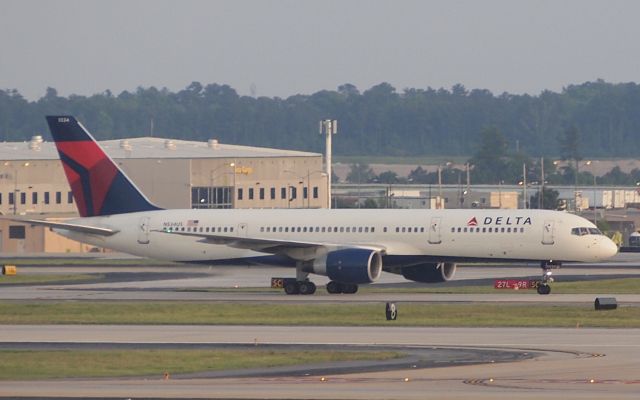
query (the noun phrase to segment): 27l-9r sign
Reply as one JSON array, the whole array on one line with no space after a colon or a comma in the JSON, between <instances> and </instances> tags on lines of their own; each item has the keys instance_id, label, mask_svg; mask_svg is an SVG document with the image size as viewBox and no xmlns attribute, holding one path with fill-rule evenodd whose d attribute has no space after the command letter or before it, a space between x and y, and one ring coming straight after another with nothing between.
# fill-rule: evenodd
<instances>
[{"instance_id":1,"label":"27l-9r sign","mask_svg":"<svg viewBox=\"0 0 640 400\"><path fill-rule=\"evenodd\" d=\"M535 289L539 285L539 281L533 280L525 280L509 279L504 280L494 280L494 289L509 289L513 290L526 289Z\"/></svg>"}]
</instances>

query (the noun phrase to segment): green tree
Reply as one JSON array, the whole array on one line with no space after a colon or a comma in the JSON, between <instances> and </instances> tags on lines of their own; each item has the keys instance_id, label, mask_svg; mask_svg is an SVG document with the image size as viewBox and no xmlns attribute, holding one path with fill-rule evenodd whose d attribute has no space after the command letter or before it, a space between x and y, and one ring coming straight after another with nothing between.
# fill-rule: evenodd
<instances>
[{"instance_id":1,"label":"green tree","mask_svg":"<svg viewBox=\"0 0 640 400\"><path fill-rule=\"evenodd\" d=\"M508 164L507 153L507 141L497 127L491 127L483 130L480 135L480 142L477 150L475 154L470 160L470 164L473 165L472 174L472 182L477 183L498 183L507 179L507 168Z\"/></svg>"},{"instance_id":2,"label":"green tree","mask_svg":"<svg viewBox=\"0 0 640 400\"><path fill-rule=\"evenodd\" d=\"M350 170L346 178L347 182L359 184L372 182L375 177L373 170L365 163L357 163L350 166Z\"/></svg>"}]
</instances>

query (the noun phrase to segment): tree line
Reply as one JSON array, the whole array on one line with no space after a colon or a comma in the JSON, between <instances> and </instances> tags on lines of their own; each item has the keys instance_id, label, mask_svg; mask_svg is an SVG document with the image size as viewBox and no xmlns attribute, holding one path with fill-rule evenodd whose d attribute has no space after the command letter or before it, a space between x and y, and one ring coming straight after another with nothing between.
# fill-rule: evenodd
<instances>
[{"instance_id":1,"label":"tree line","mask_svg":"<svg viewBox=\"0 0 640 400\"><path fill-rule=\"evenodd\" d=\"M457 156L482 155L478 150L486 144L485 155L496 151L495 145L503 146L508 152L525 154L529 156L555 158L561 155L559 140L572 126L578 133L582 155L589 157L633 157L640 154L640 86L634 83L613 84L599 80L565 87L561 92L544 91L538 95L495 94L483 89L469 90L459 84L449 89L415 88L397 89L385 82L361 92L352 84L341 85L335 90L324 90L308 95L297 95L286 98L241 96L229 85L192 83L178 92L153 87L121 92L116 95L109 91L89 96L74 95L63 97L52 87L37 101L28 101L15 89L0 90L0 138L6 141L24 140L36 134L49 135L43 116L49 114L74 114L100 139L107 139L148 135L193 140L217 139L224 143L264 146L321 152L324 144L318 132L318 121L328 118L339 120L339 131L334 140L334 153L340 155L431 156L436 155ZM493 127L498 130L504 142L488 144L484 132ZM479 158L474 165L482 165L483 159Z\"/></svg>"}]
</instances>

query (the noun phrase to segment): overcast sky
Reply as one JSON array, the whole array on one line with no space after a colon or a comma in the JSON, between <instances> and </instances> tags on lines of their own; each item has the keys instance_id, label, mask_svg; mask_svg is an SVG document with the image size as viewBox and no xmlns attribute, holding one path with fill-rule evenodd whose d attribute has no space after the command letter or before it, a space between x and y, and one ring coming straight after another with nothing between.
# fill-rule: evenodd
<instances>
[{"instance_id":1,"label":"overcast sky","mask_svg":"<svg viewBox=\"0 0 640 400\"><path fill-rule=\"evenodd\" d=\"M28 100L41 97L49 85L63 95L76 94L89 95L109 89L116 94L142 86L166 87L176 92L193 82L229 84L241 94L286 97L295 94L309 94L350 82L362 91L384 81L398 88L448 87L460 82L468 88L485 88L497 93L506 92L536 94L545 89L559 91L565 86L601 78L610 82L638 82L640 73L640 1L551 0L547 1L486 0L482 1L301 1L186 1L129 0L123 1L59 1L0 0L0 89L18 89Z\"/></svg>"}]
</instances>

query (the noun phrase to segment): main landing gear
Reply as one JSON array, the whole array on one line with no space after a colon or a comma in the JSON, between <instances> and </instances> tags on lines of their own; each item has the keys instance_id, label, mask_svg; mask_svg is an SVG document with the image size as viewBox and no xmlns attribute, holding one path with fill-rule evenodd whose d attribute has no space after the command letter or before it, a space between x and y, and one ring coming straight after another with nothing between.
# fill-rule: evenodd
<instances>
[{"instance_id":1,"label":"main landing gear","mask_svg":"<svg viewBox=\"0 0 640 400\"><path fill-rule=\"evenodd\" d=\"M541 281L537 288L538 294L543 295L548 295L551 291L550 282L551 284L554 280L552 276L552 268L556 268L560 267L560 263L552 260L548 260L550 261L545 261L541 262L541 267L543 272Z\"/></svg>"},{"instance_id":2,"label":"main landing gear","mask_svg":"<svg viewBox=\"0 0 640 400\"><path fill-rule=\"evenodd\" d=\"M317 288L315 284L309 280L299 281L292 279L291 280L287 279L284 283L283 287L286 294L289 295L311 295L315 293Z\"/></svg>"},{"instance_id":3,"label":"main landing gear","mask_svg":"<svg viewBox=\"0 0 640 400\"><path fill-rule=\"evenodd\" d=\"M330 281L326 286L326 289L329 294L355 294L358 290L358 284L352 284L342 283L334 281Z\"/></svg>"}]
</instances>

